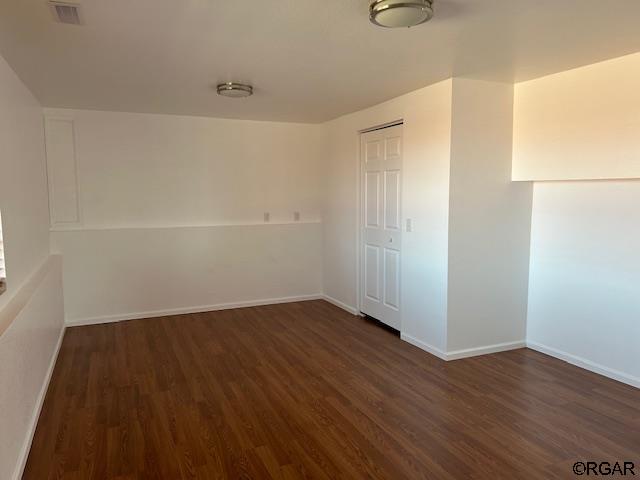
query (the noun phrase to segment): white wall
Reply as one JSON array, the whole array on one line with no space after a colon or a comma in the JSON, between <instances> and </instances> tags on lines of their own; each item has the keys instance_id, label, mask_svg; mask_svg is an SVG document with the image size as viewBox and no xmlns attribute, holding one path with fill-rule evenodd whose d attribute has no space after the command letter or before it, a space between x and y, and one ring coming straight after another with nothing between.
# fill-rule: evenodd
<instances>
[{"instance_id":1,"label":"white wall","mask_svg":"<svg viewBox=\"0 0 640 480\"><path fill-rule=\"evenodd\" d=\"M640 53L595 64L521 83L515 85L513 180L558 180L636 178L640 177L640 116L638 112L640 108Z\"/></svg>"},{"instance_id":2,"label":"white wall","mask_svg":"<svg viewBox=\"0 0 640 480\"><path fill-rule=\"evenodd\" d=\"M329 149L325 163L326 181L324 223L324 293L333 299L353 309L357 308L357 248L358 214L357 210L359 163L359 131L400 119L404 120L403 192L403 217L413 219L413 232L403 232L401 277L402 291L401 305L402 315L402 332L405 337L442 351L446 344L447 288L447 248L450 138L451 134L451 79L402 96L388 102L333 120L327 124L327 144Z\"/></svg>"},{"instance_id":3,"label":"white wall","mask_svg":"<svg viewBox=\"0 0 640 480\"><path fill-rule=\"evenodd\" d=\"M530 280L527 338L532 346L575 363L640 387L640 258L638 247L640 232L640 181L555 182L535 184L532 225Z\"/></svg>"},{"instance_id":4,"label":"white wall","mask_svg":"<svg viewBox=\"0 0 640 480\"><path fill-rule=\"evenodd\" d=\"M265 303L320 294L322 224L318 223L303 224L111 229L52 232L52 249L65 257L64 272L67 322L76 323L159 316L163 314L212 310L231 305Z\"/></svg>"},{"instance_id":5,"label":"white wall","mask_svg":"<svg viewBox=\"0 0 640 480\"><path fill-rule=\"evenodd\" d=\"M358 131L400 119L404 120L403 195L403 219L412 218L412 232L403 231L401 284L402 338L444 358L469 354L483 348L511 348L524 345L528 279L529 227L531 207L531 185L511 183L512 120L513 92L511 85L463 79L453 79L417 91L377 106L328 122L328 144L326 200L324 227L324 292L335 301L357 309L357 239Z\"/></svg>"},{"instance_id":6,"label":"white wall","mask_svg":"<svg viewBox=\"0 0 640 480\"><path fill-rule=\"evenodd\" d=\"M42 124L42 108L2 58L0 56L0 144L2 148L0 159L0 206L2 213L4 242L6 251L6 266L8 277L7 292L0 296L0 309L4 306L33 272L38 267L44 262L49 253L47 191Z\"/></svg>"},{"instance_id":7,"label":"white wall","mask_svg":"<svg viewBox=\"0 0 640 480\"><path fill-rule=\"evenodd\" d=\"M638 212L640 189L637 181L605 181L601 179L640 178L640 88L640 52L515 85L514 112L513 180L560 180L555 182L535 183L534 188L527 329L527 342L532 347L631 384L640 385L640 322L640 297L638 287L640 268L637 245L640 218ZM571 182L562 180L602 180Z\"/></svg>"},{"instance_id":8,"label":"white wall","mask_svg":"<svg viewBox=\"0 0 640 480\"><path fill-rule=\"evenodd\" d=\"M51 256L37 270L0 312L0 324L10 322L9 328L0 335L0 426L0 479L19 479L26 462L32 438L58 351L62 341L64 316L63 303L61 257Z\"/></svg>"},{"instance_id":9,"label":"white wall","mask_svg":"<svg viewBox=\"0 0 640 480\"><path fill-rule=\"evenodd\" d=\"M453 100L449 223L449 267L447 352L451 355L455 352L492 346L524 345L526 323L532 186L528 183L511 182L513 86L509 84L456 78L453 82Z\"/></svg>"},{"instance_id":10,"label":"white wall","mask_svg":"<svg viewBox=\"0 0 640 480\"><path fill-rule=\"evenodd\" d=\"M273 222L293 220L293 211L300 211L304 221L320 221L320 155L322 128L317 125L227 120L199 117L46 109L47 118L66 118L74 120L75 150L78 168L80 205L83 227L103 227L231 224L262 222L265 210L271 212Z\"/></svg>"},{"instance_id":11,"label":"white wall","mask_svg":"<svg viewBox=\"0 0 640 480\"><path fill-rule=\"evenodd\" d=\"M67 110L46 110L47 121L64 120L73 122L73 135L48 128L47 143L56 145L55 150L50 148L49 170L56 196L50 200L58 217L73 219L74 194L78 199L78 222L55 224L52 234L53 251L65 254L66 315L69 322L132 317L240 303L320 294L321 290L321 155L324 131L320 125L241 121L179 116ZM58 156L75 154L76 172ZM271 224L263 224L263 212L271 212ZM293 222L294 211L300 212L301 222ZM62 148L59 144L73 140L71 148Z\"/></svg>"},{"instance_id":12,"label":"white wall","mask_svg":"<svg viewBox=\"0 0 640 480\"><path fill-rule=\"evenodd\" d=\"M0 157L0 208L2 212L7 274L7 291L0 296L0 479L18 478L27 453L41 398L63 328L62 291L59 260L49 259L47 192L41 106L0 56L0 143L2 150Z\"/></svg>"}]
</instances>

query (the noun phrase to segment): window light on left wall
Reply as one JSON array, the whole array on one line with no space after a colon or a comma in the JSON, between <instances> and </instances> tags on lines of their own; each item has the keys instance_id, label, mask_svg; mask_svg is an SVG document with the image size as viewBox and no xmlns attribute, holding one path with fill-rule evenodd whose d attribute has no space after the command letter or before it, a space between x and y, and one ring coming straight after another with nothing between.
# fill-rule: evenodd
<instances>
[{"instance_id":1,"label":"window light on left wall","mask_svg":"<svg viewBox=\"0 0 640 480\"><path fill-rule=\"evenodd\" d=\"M2 232L2 217L0 211L0 295L6 290L6 273L4 252L4 248Z\"/></svg>"}]
</instances>

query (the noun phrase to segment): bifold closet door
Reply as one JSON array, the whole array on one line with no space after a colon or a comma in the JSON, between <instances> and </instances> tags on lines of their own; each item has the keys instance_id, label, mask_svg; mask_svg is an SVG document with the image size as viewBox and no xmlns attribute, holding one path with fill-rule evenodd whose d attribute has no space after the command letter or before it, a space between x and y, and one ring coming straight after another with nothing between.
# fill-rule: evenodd
<instances>
[{"instance_id":1,"label":"bifold closet door","mask_svg":"<svg viewBox=\"0 0 640 480\"><path fill-rule=\"evenodd\" d=\"M361 189L362 193L361 206L361 270L360 274L361 306L362 312L396 329L400 330L400 273L401 237L402 135L402 124L385 128L361 134Z\"/></svg>"}]
</instances>

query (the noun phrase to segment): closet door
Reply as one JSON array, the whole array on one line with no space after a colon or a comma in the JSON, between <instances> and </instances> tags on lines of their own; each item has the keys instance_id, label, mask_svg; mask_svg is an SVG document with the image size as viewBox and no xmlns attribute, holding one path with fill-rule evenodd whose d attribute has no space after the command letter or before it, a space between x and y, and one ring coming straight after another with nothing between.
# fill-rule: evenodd
<instances>
[{"instance_id":1,"label":"closet door","mask_svg":"<svg viewBox=\"0 0 640 480\"><path fill-rule=\"evenodd\" d=\"M361 312L366 314L396 329L400 330L400 265L401 245L402 125L394 126L361 134L361 189L362 193L361 206L361 270L360 275L361 297Z\"/></svg>"}]
</instances>

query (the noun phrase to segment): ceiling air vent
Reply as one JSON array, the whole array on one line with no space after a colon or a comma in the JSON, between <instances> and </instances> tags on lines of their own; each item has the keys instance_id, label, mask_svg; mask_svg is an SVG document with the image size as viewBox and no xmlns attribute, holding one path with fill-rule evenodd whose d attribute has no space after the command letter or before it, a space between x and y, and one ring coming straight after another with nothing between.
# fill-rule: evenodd
<instances>
[{"instance_id":1,"label":"ceiling air vent","mask_svg":"<svg viewBox=\"0 0 640 480\"><path fill-rule=\"evenodd\" d=\"M65 24L80 25L82 24L82 18L80 12L80 5L72 3L54 1L50 1L49 5L55 20L58 22Z\"/></svg>"}]
</instances>

